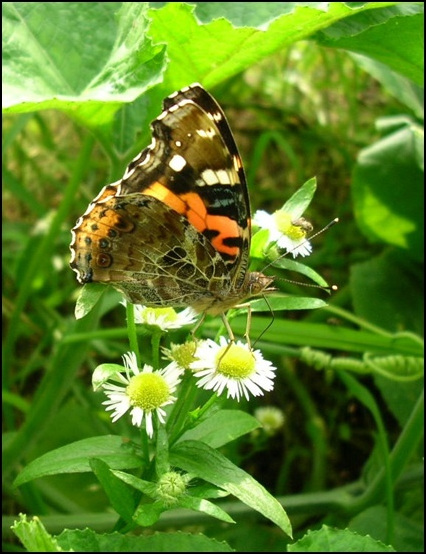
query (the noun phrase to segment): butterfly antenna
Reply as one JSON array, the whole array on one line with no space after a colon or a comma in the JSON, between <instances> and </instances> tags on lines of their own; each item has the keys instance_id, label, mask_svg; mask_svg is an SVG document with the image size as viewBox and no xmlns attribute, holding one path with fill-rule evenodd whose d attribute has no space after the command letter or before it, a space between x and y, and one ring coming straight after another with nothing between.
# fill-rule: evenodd
<instances>
[{"instance_id":1,"label":"butterfly antenna","mask_svg":"<svg viewBox=\"0 0 426 554\"><path fill-rule=\"evenodd\" d=\"M302 245L306 242L310 241L327 230L335 224L339 222L339 218L336 217L318 231L312 235L308 237L300 244L287 251L281 255L276 259L269 263L263 268L262 272L263 272L274 264L278 260L285 257L289 254L294 250ZM330 293L339 289L336 285L326 286L316 284L297 281L289 279L285 279L275 278L275 281L284 281L288 283L298 285L302 285L308 287L320 289Z\"/></svg>"}]
</instances>

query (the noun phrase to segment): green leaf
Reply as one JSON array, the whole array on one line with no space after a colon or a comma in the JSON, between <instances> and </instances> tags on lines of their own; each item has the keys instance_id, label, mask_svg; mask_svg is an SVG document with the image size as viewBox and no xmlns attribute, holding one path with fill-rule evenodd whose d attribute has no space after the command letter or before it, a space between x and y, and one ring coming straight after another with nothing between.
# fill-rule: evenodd
<instances>
[{"instance_id":1,"label":"green leaf","mask_svg":"<svg viewBox=\"0 0 426 554\"><path fill-rule=\"evenodd\" d=\"M128 469L141 467L141 459L133 453L133 448L129 445L123 443L122 437L111 435L101 436L81 440L54 450L34 460L28 464L18 476L14 482L14 486L19 486L31 480L49 475L64 473L86 472L91 471L90 462L91 458L99 458L107 463L112 468Z\"/></svg>"},{"instance_id":2,"label":"green leaf","mask_svg":"<svg viewBox=\"0 0 426 554\"><path fill-rule=\"evenodd\" d=\"M283 211L292 215L293 220L295 220L302 216L305 211L311 202L315 193L317 186L317 182L315 176L303 184L290 198L284 205L282 208Z\"/></svg>"},{"instance_id":3,"label":"green leaf","mask_svg":"<svg viewBox=\"0 0 426 554\"><path fill-rule=\"evenodd\" d=\"M3 7L3 20L4 106L8 108L15 107L12 111L29 111L39 108L63 108L66 112L79 108L71 103L78 101L95 103L85 112L95 114L102 106L97 102L131 102L150 86L158 82L162 69L160 63L162 47L153 47L146 35L148 3L141 2L119 3L52 3L6 2ZM66 52L67 63L63 63Z\"/></svg>"},{"instance_id":4,"label":"green leaf","mask_svg":"<svg viewBox=\"0 0 426 554\"><path fill-rule=\"evenodd\" d=\"M165 65L164 45L154 46L146 33L149 22L146 17L148 4L143 2L115 3L85 3L81 2L53 3L8 2L3 5L3 109L8 113L28 112L40 109L60 109L75 120L103 135L110 132L116 112L122 105L133 101L160 81Z\"/></svg>"},{"instance_id":5,"label":"green leaf","mask_svg":"<svg viewBox=\"0 0 426 554\"><path fill-rule=\"evenodd\" d=\"M250 254L251 258L256 258L260 260L265 260L265 250L268 246L269 238L270 233L268 229L260 229L252 235L250 250Z\"/></svg>"},{"instance_id":6,"label":"green leaf","mask_svg":"<svg viewBox=\"0 0 426 554\"><path fill-rule=\"evenodd\" d=\"M309 278L321 287L328 288L328 284L321 275L318 274L315 270L310 267L306 265L291 259L287 257L282 257L270 263L273 266L282 269L299 273Z\"/></svg>"},{"instance_id":7,"label":"green leaf","mask_svg":"<svg viewBox=\"0 0 426 554\"><path fill-rule=\"evenodd\" d=\"M198 19L204 23L207 23L215 19L224 17L236 27L245 27L249 26L262 30L266 30L271 23L283 15L293 14L298 7L307 7L326 12L329 6L322 2L221 2L197 2L195 8L195 13Z\"/></svg>"},{"instance_id":8,"label":"green leaf","mask_svg":"<svg viewBox=\"0 0 426 554\"><path fill-rule=\"evenodd\" d=\"M186 440L197 440L203 442L213 448L218 448L252 431L260 426L259 421L251 415L239 410L220 410L205 420L200 422L196 427L187 431L181 436L177 442L182 442Z\"/></svg>"},{"instance_id":9,"label":"green leaf","mask_svg":"<svg viewBox=\"0 0 426 554\"><path fill-rule=\"evenodd\" d=\"M381 9L361 12L324 30L319 36L321 44L331 47L342 48L367 56L385 64L395 71L407 77L416 83L422 86L424 75L424 51L422 38L424 34L424 3L398 2L396 6L386 7L385 3Z\"/></svg>"},{"instance_id":10,"label":"green leaf","mask_svg":"<svg viewBox=\"0 0 426 554\"><path fill-rule=\"evenodd\" d=\"M358 224L366 236L375 242L379 241L407 250L413 259L423 260L423 203L424 173L419 161L419 146L423 144L424 136L423 131L418 125L411 123L393 132L361 152L353 176L353 193L355 212Z\"/></svg>"},{"instance_id":11,"label":"green leaf","mask_svg":"<svg viewBox=\"0 0 426 554\"><path fill-rule=\"evenodd\" d=\"M62 550L58 543L58 541L47 532L44 526L38 517L34 516L31 521L27 521L27 516L21 513L19 521L15 521L11 529L19 539L26 549L27 552L61 552Z\"/></svg>"},{"instance_id":12,"label":"green leaf","mask_svg":"<svg viewBox=\"0 0 426 554\"><path fill-rule=\"evenodd\" d=\"M307 297L287 296L276 296L268 297L267 302L262 297L250 303L251 312L260 312L271 311L271 307L273 311L288 310L308 310L321 308L327 306L327 303L320 299Z\"/></svg>"},{"instance_id":13,"label":"green leaf","mask_svg":"<svg viewBox=\"0 0 426 554\"><path fill-rule=\"evenodd\" d=\"M170 453L170 460L172 464L213 484L227 491L252 508L257 511L280 527L287 535L291 536L291 524L281 504L261 485L248 474L239 468L218 452L205 444L197 441L185 441L174 446Z\"/></svg>"},{"instance_id":14,"label":"green leaf","mask_svg":"<svg viewBox=\"0 0 426 554\"><path fill-rule=\"evenodd\" d=\"M293 544L287 546L289 552L395 552L394 548L372 538L368 536L362 536L348 530L335 529L323 525L321 529L314 531L310 531L303 537Z\"/></svg>"},{"instance_id":15,"label":"green leaf","mask_svg":"<svg viewBox=\"0 0 426 554\"><path fill-rule=\"evenodd\" d=\"M104 284L98 283L93 283L84 286L79 290L79 295L77 299L75 310L75 317L77 320L84 317L93 309L107 289Z\"/></svg>"},{"instance_id":16,"label":"green leaf","mask_svg":"<svg viewBox=\"0 0 426 554\"><path fill-rule=\"evenodd\" d=\"M135 512L133 519L139 525L145 527L151 527L157 523L161 515L165 510L165 508L162 503L155 502L153 503L145 503L140 505Z\"/></svg>"},{"instance_id":17,"label":"green leaf","mask_svg":"<svg viewBox=\"0 0 426 554\"><path fill-rule=\"evenodd\" d=\"M423 266L410 260L400 251L390 250L381 255L364 262L352 266L350 276L350 283L354 308L357 315L372 323L390 331L410 330L423 335L423 307L420 301L423 296Z\"/></svg>"},{"instance_id":18,"label":"green leaf","mask_svg":"<svg viewBox=\"0 0 426 554\"><path fill-rule=\"evenodd\" d=\"M416 518L408 517L403 513L399 511L395 513L393 524L393 538L392 543L397 552L422 552L424 549L424 534L423 513L419 514L420 520L416 521ZM376 539L385 542L388 534L387 523L387 510L385 506L371 506L353 518L350 523L350 530L364 536L370 535ZM418 495L417 503L420 512L422 512L423 498L422 487L417 487L417 491L413 493ZM410 515L413 511L411 506Z\"/></svg>"},{"instance_id":19,"label":"green leaf","mask_svg":"<svg viewBox=\"0 0 426 554\"><path fill-rule=\"evenodd\" d=\"M112 533L98 534L88 528L84 530L66 530L58 536L58 542L64 550L72 550L76 552L194 552L230 552L234 551L227 544L207 537L200 533L196 534L177 532L162 533L158 532L151 536L138 536L124 535L120 533Z\"/></svg>"},{"instance_id":20,"label":"green leaf","mask_svg":"<svg viewBox=\"0 0 426 554\"><path fill-rule=\"evenodd\" d=\"M124 367L121 365L110 363L105 363L97 366L92 375L92 382L93 390L96 391L105 383L110 379L114 378L118 373L123 373ZM119 379L115 379L119 382L122 383Z\"/></svg>"},{"instance_id":21,"label":"green leaf","mask_svg":"<svg viewBox=\"0 0 426 554\"><path fill-rule=\"evenodd\" d=\"M121 480L117 478L111 470L110 466L101 459L92 459L90 462L90 466L108 497L112 508L129 524L132 520L133 514L137 504L136 497L133 490Z\"/></svg>"},{"instance_id":22,"label":"green leaf","mask_svg":"<svg viewBox=\"0 0 426 554\"><path fill-rule=\"evenodd\" d=\"M156 486L155 484L145 480L143 480L135 476L121 471L116 470L111 472L118 478L135 489L147 495L154 500L157 500Z\"/></svg>"},{"instance_id":23,"label":"green leaf","mask_svg":"<svg viewBox=\"0 0 426 554\"><path fill-rule=\"evenodd\" d=\"M178 503L180 507L204 513L208 515L226 523L235 523L235 521L223 510L218 506L207 500L198 498L192 496L186 495L179 499L179 503Z\"/></svg>"},{"instance_id":24,"label":"green leaf","mask_svg":"<svg viewBox=\"0 0 426 554\"><path fill-rule=\"evenodd\" d=\"M165 82L167 90L173 90L194 81L199 81L208 88L240 73L245 69L275 52L281 50L299 40L305 39L320 30L359 11L376 9L392 3L371 2L354 9L342 2L322 3L266 3L262 9L258 9L258 3L245 2L237 3L212 3L200 7L178 2L169 2L159 9L152 9L149 13L153 20L149 32L154 41L167 45L168 55L171 61L165 76ZM202 13L201 20L210 22L202 25L196 16L200 9Z\"/></svg>"},{"instance_id":25,"label":"green leaf","mask_svg":"<svg viewBox=\"0 0 426 554\"><path fill-rule=\"evenodd\" d=\"M420 120L424 120L424 91L423 86L416 85L409 79L391 70L388 66L369 57L357 54L350 55L360 67L365 71L369 73L378 81L382 84L384 88L400 102L406 105L415 115Z\"/></svg>"},{"instance_id":26,"label":"green leaf","mask_svg":"<svg viewBox=\"0 0 426 554\"><path fill-rule=\"evenodd\" d=\"M158 519L162 512L169 507L163 502L159 501L156 485L147 481L142 480L132 475L119 471L114 471L113 473L118 479L149 496L156 503L150 504L143 503L135 512L134 519L139 524L144 526L153 525ZM205 513L222 521L230 523L234 523L231 517L220 508L205 499L194 496L183 495L176 499L176 503L171 507L176 508L181 507Z\"/></svg>"}]
</instances>

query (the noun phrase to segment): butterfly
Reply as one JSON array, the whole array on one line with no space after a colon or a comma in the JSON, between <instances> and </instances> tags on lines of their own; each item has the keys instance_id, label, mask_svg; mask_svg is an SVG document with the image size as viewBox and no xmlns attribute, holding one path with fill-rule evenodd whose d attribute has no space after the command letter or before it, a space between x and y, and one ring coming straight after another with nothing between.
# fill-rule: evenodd
<instances>
[{"instance_id":1,"label":"butterfly","mask_svg":"<svg viewBox=\"0 0 426 554\"><path fill-rule=\"evenodd\" d=\"M228 330L233 336L225 317L226 311L250 298L272 290L273 277L249 270L249 257L251 234L251 219L249 198L242 161L225 115L213 97L200 84L193 84L169 95L163 102L163 112L151 123L152 143L131 161L121 180L104 187L91 203L72 229L71 266L81 284L96 282L108 284L121 291L129 302L154 307L191 307L199 313L221 315Z\"/></svg>"}]
</instances>

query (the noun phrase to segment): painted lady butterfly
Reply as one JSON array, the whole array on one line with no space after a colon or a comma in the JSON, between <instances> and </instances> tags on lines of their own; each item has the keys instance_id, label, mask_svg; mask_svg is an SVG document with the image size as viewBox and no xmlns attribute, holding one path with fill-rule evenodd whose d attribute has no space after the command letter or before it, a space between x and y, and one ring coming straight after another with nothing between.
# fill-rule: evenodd
<instances>
[{"instance_id":1,"label":"painted lady butterfly","mask_svg":"<svg viewBox=\"0 0 426 554\"><path fill-rule=\"evenodd\" d=\"M152 123L152 142L129 165L122 179L104 187L72 229L71 265L80 283L99 282L112 285L123 293L128 301L154 307L193 307L197 312L223 315L230 308L253 296L272 290L273 278L248 269L251 232L249 199L243 165L225 115L212 96L197 83L170 95L164 100L162 113Z\"/></svg>"}]
</instances>

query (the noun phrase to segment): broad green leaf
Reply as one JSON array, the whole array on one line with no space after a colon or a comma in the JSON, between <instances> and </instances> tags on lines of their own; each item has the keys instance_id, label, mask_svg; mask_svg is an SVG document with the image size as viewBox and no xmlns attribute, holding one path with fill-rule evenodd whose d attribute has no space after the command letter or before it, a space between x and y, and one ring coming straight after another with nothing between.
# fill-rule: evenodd
<instances>
[{"instance_id":1,"label":"broad green leaf","mask_svg":"<svg viewBox=\"0 0 426 554\"><path fill-rule=\"evenodd\" d=\"M3 106L8 113L33 111L39 109L56 108L66 112L72 117L88 126L97 128L111 125L115 113L123 103L131 102L160 81L165 61L164 46L153 46L146 33L148 22L146 17L148 5L142 2L116 3L86 3L82 2L54 3L6 2L3 7Z\"/></svg>"},{"instance_id":2,"label":"broad green leaf","mask_svg":"<svg viewBox=\"0 0 426 554\"><path fill-rule=\"evenodd\" d=\"M357 315L389 331L408 330L423 335L423 307L420 301L423 296L423 266L410 260L399 251L390 251L367 261L352 266L350 276L350 283L354 308Z\"/></svg>"},{"instance_id":3,"label":"broad green leaf","mask_svg":"<svg viewBox=\"0 0 426 554\"><path fill-rule=\"evenodd\" d=\"M227 544L207 537L200 533L194 534L190 533L174 532L162 533L158 532L151 536L138 536L124 535L120 533L110 533L98 534L88 528L84 530L66 530L57 537L59 543L64 550L72 550L76 552L234 552Z\"/></svg>"},{"instance_id":4,"label":"broad green leaf","mask_svg":"<svg viewBox=\"0 0 426 554\"><path fill-rule=\"evenodd\" d=\"M171 62L166 72L165 83L170 91L194 81L200 81L205 87L211 87L241 72L269 55L311 35L324 28L359 11L372 10L395 3L383 3L373 2L354 8L343 2L319 3L270 3L262 10L258 10L258 3L215 3L199 8L181 2L170 2L156 10L149 10L153 21L149 31L154 42L167 44L167 51ZM202 25L197 17L197 8L209 14L202 14L201 19L210 22ZM235 22L238 27L234 27L231 21Z\"/></svg>"},{"instance_id":5,"label":"broad green leaf","mask_svg":"<svg viewBox=\"0 0 426 554\"><path fill-rule=\"evenodd\" d=\"M351 56L362 69L371 74L375 79L379 81L388 92L414 112L415 116L420 120L424 120L424 91L423 86L414 84L411 80L392 70L388 66L369 57L352 53Z\"/></svg>"},{"instance_id":6,"label":"broad green leaf","mask_svg":"<svg viewBox=\"0 0 426 554\"><path fill-rule=\"evenodd\" d=\"M261 30L266 30L273 21L284 15L293 14L297 8L306 7L326 12L328 9L327 3L321 2L195 2L195 14L199 20L204 23L208 23L218 18L225 17L236 27L245 27L249 26Z\"/></svg>"},{"instance_id":7,"label":"broad green leaf","mask_svg":"<svg viewBox=\"0 0 426 554\"><path fill-rule=\"evenodd\" d=\"M356 219L362 231L371 240L393 245L408 251L411 257L418 260L423 260L423 226L424 218L423 205L424 173L418 162L419 144L423 144L423 130L417 125L412 123L386 136L360 153L354 172L352 186Z\"/></svg>"},{"instance_id":8,"label":"broad green leaf","mask_svg":"<svg viewBox=\"0 0 426 554\"><path fill-rule=\"evenodd\" d=\"M254 233L252 237L250 251L250 256L253 258L257 258L260 260L266 260L265 253L265 249L267 248L269 240L269 236L270 234L268 229L261 229Z\"/></svg>"},{"instance_id":9,"label":"broad green leaf","mask_svg":"<svg viewBox=\"0 0 426 554\"><path fill-rule=\"evenodd\" d=\"M292 532L290 522L281 504L261 485L248 474L236 466L217 451L198 441L185 441L174 446L169 454L171 463L227 491L274 523L290 536Z\"/></svg>"},{"instance_id":10,"label":"broad green leaf","mask_svg":"<svg viewBox=\"0 0 426 554\"><path fill-rule=\"evenodd\" d=\"M424 50L422 37L424 36L424 3L399 2L396 6L387 7L385 3L381 9L359 12L351 17L328 28L318 35L322 44L333 47L346 49L375 59L387 65L395 71L409 78L418 84L422 86L424 75Z\"/></svg>"},{"instance_id":11,"label":"broad green leaf","mask_svg":"<svg viewBox=\"0 0 426 554\"><path fill-rule=\"evenodd\" d=\"M182 442L186 440L198 440L207 444L213 448L218 448L252 431L260 426L259 421L251 415L239 410L220 410L205 420L201 422L194 428L187 431L179 438L178 442Z\"/></svg>"},{"instance_id":12,"label":"broad green leaf","mask_svg":"<svg viewBox=\"0 0 426 554\"><path fill-rule=\"evenodd\" d=\"M111 435L106 436L87 438L54 450L34 460L28 464L18 476L14 482L14 486L19 486L34 479L50 475L65 473L87 472L91 471L90 462L91 458L99 458L107 463L112 468L119 469L124 469L137 468L141 466L141 458L133 453L133 448L129 445L123 443L122 437Z\"/></svg>"},{"instance_id":13,"label":"broad green leaf","mask_svg":"<svg viewBox=\"0 0 426 554\"><path fill-rule=\"evenodd\" d=\"M368 536L363 536L346 529L337 529L325 526L318 530L309 532L295 543L288 546L288 552L395 552L394 548L383 543Z\"/></svg>"},{"instance_id":14,"label":"broad green leaf","mask_svg":"<svg viewBox=\"0 0 426 554\"><path fill-rule=\"evenodd\" d=\"M424 549L424 528L422 508L424 503L423 496L423 487L417 487L417 491L412 492L416 498L415 504L419 513L417 515L413 514L413 505L408 506L405 512L401 511L395 512L395 516L393 524L393 538L392 543L397 552L422 552ZM349 528L351 531L363 536L370 536L385 543L388 534L387 525L387 508L381 504L368 508L356 516L350 521ZM411 514L415 517L407 517L407 514Z\"/></svg>"}]
</instances>

